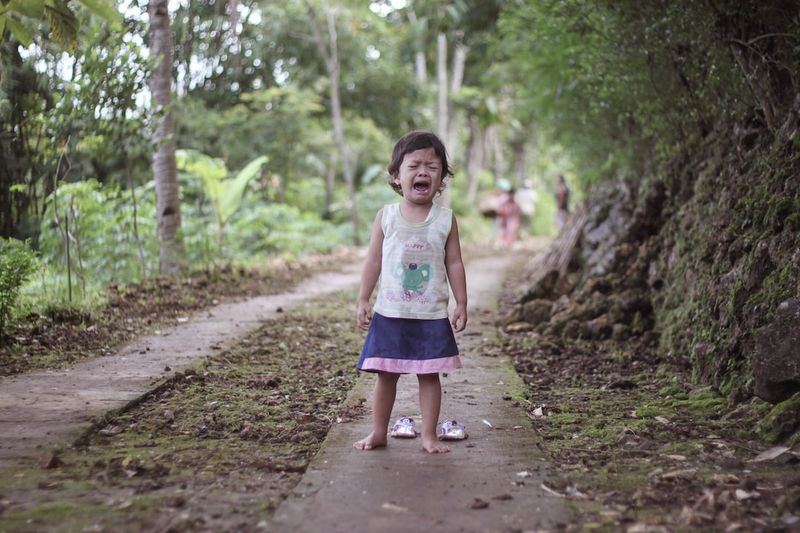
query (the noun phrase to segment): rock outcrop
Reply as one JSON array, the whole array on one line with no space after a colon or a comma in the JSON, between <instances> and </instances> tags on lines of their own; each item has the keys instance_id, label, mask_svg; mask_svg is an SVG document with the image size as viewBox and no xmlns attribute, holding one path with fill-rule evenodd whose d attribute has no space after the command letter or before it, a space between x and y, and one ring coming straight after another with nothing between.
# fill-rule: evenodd
<instances>
[{"instance_id":1,"label":"rock outcrop","mask_svg":"<svg viewBox=\"0 0 800 533\"><path fill-rule=\"evenodd\" d=\"M761 332L756 338L753 365L754 388L756 396L773 403L777 403L787 399L800 390L800 299L789 299L780 304L773 320Z\"/></svg>"},{"instance_id":2,"label":"rock outcrop","mask_svg":"<svg viewBox=\"0 0 800 533\"><path fill-rule=\"evenodd\" d=\"M719 127L660 167L635 178L604 184L589 193L584 217L573 217L548 253L532 261L528 283L509 322L527 323L540 334L597 339L648 336L657 339L663 356L690 367L696 380L720 390L736 402L757 395L770 402L779 402L798 390L798 354L800 323L790 311L800 297L800 167L800 150L794 142L779 143L764 129L758 137L762 143L743 138L743 129ZM560 256L559 268L546 262Z\"/></svg>"}]
</instances>

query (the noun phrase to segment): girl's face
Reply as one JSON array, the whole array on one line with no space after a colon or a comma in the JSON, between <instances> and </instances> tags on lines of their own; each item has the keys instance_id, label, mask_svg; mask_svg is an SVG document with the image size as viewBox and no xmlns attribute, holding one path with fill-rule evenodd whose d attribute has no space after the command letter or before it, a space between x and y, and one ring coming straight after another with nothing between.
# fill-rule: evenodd
<instances>
[{"instance_id":1,"label":"girl's face","mask_svg":"<svg viewBox=\"0 0 800 533\"><path fill-rule=\"evenodd\" d=\"M434 197L439 191L442 184L442 175L443 171L441 161L433 148L429 147L405 154L397 175L393 178L395 184L400 186L404 199L416 204L430 204Z\"/></svg>"}]
</instances>

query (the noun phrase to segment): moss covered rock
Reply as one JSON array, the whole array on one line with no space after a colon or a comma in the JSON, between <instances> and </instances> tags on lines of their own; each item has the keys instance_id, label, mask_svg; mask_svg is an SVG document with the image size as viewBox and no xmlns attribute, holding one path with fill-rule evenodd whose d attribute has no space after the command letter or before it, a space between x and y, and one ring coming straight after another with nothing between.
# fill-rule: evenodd
<instances>
[{"instance_id":1,"label":"moss covered rock","mask_svg":"<svg viewBox=\"0 0 800 533\"><path fill-rule=\"evenodd\" d=\"M767 442L774 443L778 442L787 437L800 428L800 393L797 393L789 399L777 404L758 425L758 431Z\"/></svg>"},{"instance_id":2,"label":"moss covered rock","mask_svg":"<svg viewBox=\"0 0 800 533\"><path fill-rule=\"evenodd\" d=\"M789 299L779 305L773 321L757 336L752 365L755 382L754 392L757 396L769 402L776 403L788 398L800 390L800 299Z\"/></svg>"}]
</instances>

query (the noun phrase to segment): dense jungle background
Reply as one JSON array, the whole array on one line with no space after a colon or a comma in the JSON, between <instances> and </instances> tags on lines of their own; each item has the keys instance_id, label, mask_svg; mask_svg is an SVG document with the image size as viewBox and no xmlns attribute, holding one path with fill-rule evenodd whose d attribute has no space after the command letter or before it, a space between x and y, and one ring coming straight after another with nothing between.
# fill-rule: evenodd
<instances>
[{"instance_id":1,"label":"dense jungle background","mask_svg":"<svg viewBox=\"0 0 800 533\"><path fill-rule=\"evenodd\" d=\"M384 172L394 140L410 129L431 129L445 139L457 172L443 200L454 207L466 242L487 243L493 238L494 222L480 213L498 189L512 187L531 196L534 208L522 232L556 238L541 267L519 275L514 310L504 323L545 335L575 339L640 338L653 342L662 360L687 368L694 382L719 392L734 406L757 397L768 403L760 430L765 439L797 444L800 394L800 7L792 0L618 1L560 0L269 1L265 0L1 0L0 13L0 313L5 375L30 368L20 361L34 331L103 313L121 290L200 272L214 280L278 260L289 262L365 242L376 208L395 199ZM556 224L556 176L563 175L570 190L571 218L560 231Z\"/></svg>"}]
</instances>

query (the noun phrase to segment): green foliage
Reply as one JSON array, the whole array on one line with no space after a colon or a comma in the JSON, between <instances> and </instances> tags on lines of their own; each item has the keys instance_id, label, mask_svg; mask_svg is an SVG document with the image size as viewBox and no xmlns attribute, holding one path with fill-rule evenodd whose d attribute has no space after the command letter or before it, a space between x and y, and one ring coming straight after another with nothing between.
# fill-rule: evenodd
<instances>
[{"instance_id":1,"label":"green foliage","mask_svg":"<svg viewBox=\"0 0 800 533\"><path fill-rule=\"evenodd\" d=\"M789 436L800 428L800 394L795 394L790 398L776 405L770 411L759 423L757 430L766 441L770 443L776 443Z\"/></svg>"},{"instance_id":2,"label":"green foliage","mask_svg":"<svg viewBox=\"0 0 800 533\"><path fill-rule=\"evenodd\" d=\"M223 162L217 159L213 159L198 152L186 150L179 150L176 154L178 168L202 180L204 193L211 204L215 214L218 227L218 248L221 253L225 227L231 217L241 206L246 187L251 180L256 177L261 168L267 161L266 155L259 157L249 163L232 178L227 179L228 171Z\"/></svg>"},{"instance_id":3,"label":"green foliage","mask_svg":"<svg viewBox=\"0 0 800 533\"><path fill-rule=\"evenodd\" d=\"M47 21L52 39L60 45L68 49L74 49L77 45L80 22L78 16L68 0L10 0L3 3L0 13L0 38L3 34L3 30L7 27L10 33L18 42L27 47L33 42L33 28L43 21ZM105 19L116 31L121 28L121 16L117 9L116 0L77 0L78 3L95 15Z\"/></svg>"},{"instance_id":4,"label":"green foliage","mask_svg":"<svg viewBox=\"0 0 800 533\"><path fill-rule=\"evenodd\" d=\"M155 234L155 209L152 191L136 190L137 217L134 221L131 191L122 191L114 186L103 187L93 180L62 184L49 198L41 229L40 245L43 260L57 269L65 279L68 268L73 278L79 281L81 290L85 297L89 285L103 285L121 280L134 280L154 273L153 262L157 254L157 246L153 238Z\"/></svg>"},{"instance_id":5,"label":"green foliage","mask_svg":"<svg viewBox=\"0 0 800 533\"><path fill-rule=\"evenodd\" d=\"M243 94L236 104L221 110L207 107L203 101L193 98L185 98L176 105L177 144L221 159L228 168L240 168L260 155L266 155L270 162L270 173L276 184L265 191L268 199L282 201L291 183L312 176L324 176L324 167L330 161L322 155L331 150L331 136L314 117L323 111L319 96L310 90L286 87L275 88ZM315 156L323 158L321 166L311 159ZM322 213L322 204L316 207Z\"/></svg>"},{"instance_id":6,"label":"green foliage","mask_svg":"<svg viewBox=\"0 0 800 533\"><path fill-rule=\"evenodd\" d=\"M149 140L147 111L140 106L140 95L147 83L147 58L134 34L143 25L130 22L131 34L110 33L106 25L82 13L81 38L71 58L55 47L44 44L33 45L21 53L17 42L0 43L0 58L3 74L0 78L0 127L5 133L7 150L0 150L0 165L8 170L0 184L0 188L13 188L14 196L0 194L0 227L3 233L31 239L36 246L44 200L52 191L54 176L59 180L87 176L102 182L115 179L126 184L140 182L149 166L151 145Z\"/></svg>"},{"instance_id":7,"label":"green foliage","mask_svg":"<svg viewBox=\"0 0 800 533\"><path fill-rule=\"evenodd\" d=\"M579 0L518 2L501 13L495 50L507 58L487 74L513 83L517 90L518 109L523 115L533 117L548 134L573 150L581 164L580 173L584 176L601 169L607 178L629 162L643 159L652 149L665 153L689 135L705 128L717 117L740 117L745 110L741 96L747 93L744 80L731 59L728 43L710 28L718 15L708 3L680 2L670 4Z\"/></svg>"},{"instance_id":8,"label":"green foliage","mask_svg":"<svg viewBox=\"0 0 800 533\"><path fill-rule=\"evenodd\" d=\"M362 232L362 242L368 242L371 232L377 211L387 204L398 202L400 198L387 183L388 176L384 171L368 184L360 189L357 196L357 203L359 207L359 226ZM347 199L342 197L342 201L338 204L343 212L346 208L344 201ZM348 237L352 243L352 228L348 228Z\"/></svg>"},{"instance_id":9,"label":"green foliage","mask_svg":"<svg viewBox=\"0 0 800 533\"><path fill-rule=\"evenodd\" d=\"M30 248L27 243L13 239L0 239L0 335L4 332L5 326L16 303L21 288L38 266L38 262L35 254Z\"/></svg>"},{"instance_id":10,"label":"green foliage","mask_svg":"<svg viewBox=\"0 0 800 533\"><path fill-rule=\"evenodd\" d=\"M316 213L302 212L295 207L283 204L265 204L260 203L256 205L248 205L236 216L231 225L231 237L226 248L226 257L244 262L252 262L258 259L283 254L299 257L312 252L329 252L346 241L345 226L337 226L324 221Z\"/></svg>"}]
</instances>

